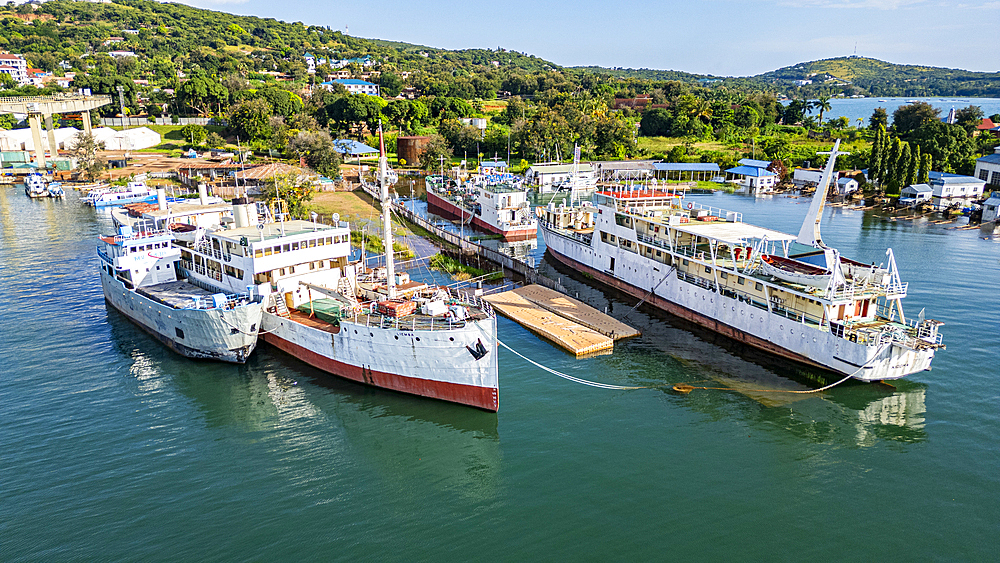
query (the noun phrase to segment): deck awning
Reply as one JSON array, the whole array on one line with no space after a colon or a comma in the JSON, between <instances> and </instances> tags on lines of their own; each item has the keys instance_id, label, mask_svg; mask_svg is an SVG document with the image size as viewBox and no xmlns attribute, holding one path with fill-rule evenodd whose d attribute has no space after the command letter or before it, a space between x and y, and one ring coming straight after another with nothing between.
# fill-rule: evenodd
<instances>
[{"instance_id":1,"label":"deck awning","mask_svg":"<svg viewBox=\"0 0 1000 563\"><path fill-rule=\"evenodd\" d=\"M768 241L795 241L797 236L741 222L721 222L695 222L672 226L679 231L733 245L747 244L752 241L761 239L766 237Z\"/></svg>"}]
</instances>

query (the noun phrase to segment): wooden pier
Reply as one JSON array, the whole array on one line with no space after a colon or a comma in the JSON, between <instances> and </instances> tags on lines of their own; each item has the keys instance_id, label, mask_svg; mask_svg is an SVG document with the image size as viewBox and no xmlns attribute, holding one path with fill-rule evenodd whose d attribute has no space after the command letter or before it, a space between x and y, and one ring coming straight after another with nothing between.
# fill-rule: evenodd
<instances>
[{"instance_id":1,"label":"wooden pier","mask_svg":"<svg viewBox=\"0 0 1000 563\"><path fill-rule=\"evenodd\" d=\"M613 349L614 340L640 335L638 331L589 306L556 291L537 285L529 285L510 291L484 297L497 311L543 337L578 356L594 354Z\"/></svg>"}]
</instances>

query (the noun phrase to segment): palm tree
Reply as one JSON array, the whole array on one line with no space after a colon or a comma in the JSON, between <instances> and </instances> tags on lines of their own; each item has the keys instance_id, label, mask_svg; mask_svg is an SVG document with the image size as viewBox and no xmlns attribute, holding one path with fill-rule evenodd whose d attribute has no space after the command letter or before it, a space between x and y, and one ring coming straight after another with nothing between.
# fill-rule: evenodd
<instances>
[{"instance_id":1,"label":"palm tree","mask_svg":"<svg viewBox=\"0 0 1000 563\"><path fill-rule=\"evenodd\" d=\"M825 111L831 110L832 108L829 102L830 98L829 96L820 95L816 101L810 102L810 107L813 109L819 109L819 126L822 127L823 116Z\"/></svg>"},{"instance_id":2,"label":"palm tree","mask_svg":"<svg viewBox=\"0 0 1000 563\"><path fill-rule=\"evenodd\" d=\"M697 119L702 119L706 122L711 121L714 113L710 101L703 99L699 99L693 106L691 109L691 117Z\"/></svg>"}]
</instances>

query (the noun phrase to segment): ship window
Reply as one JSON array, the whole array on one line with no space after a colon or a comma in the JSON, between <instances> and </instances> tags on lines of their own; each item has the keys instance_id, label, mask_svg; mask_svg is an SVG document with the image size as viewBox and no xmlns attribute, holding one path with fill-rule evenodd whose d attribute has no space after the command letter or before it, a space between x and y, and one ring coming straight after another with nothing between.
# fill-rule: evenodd
<instances>
[{"instance_id":1,"label":"ship window","mask_svg":"<svg viewBox=\"0 0 1000 563\"><path fill-rule=\"evenodd\" d=\"M725 272L721 272L720 275L721 278L724 279L728 279L728 274Z\"/></svg>"},{"instance_id":2,"label":"ship window","mask_svg":"<svg viewBox=\"0 0 1000 563\"><path fill-rule=\"evenodd\" d=\"M273 251L273 249L272 247L268 247L263 250L263 252L264 256L268 256L272 255Z\"/></svg>"},{"instance_id":3,"label":"ship window","mask_svg":"<svg viewBox=\"0 0 1000 563\"><path fill-rule=\"evenodd\" d=\"M300 247L299 242L295 242L291 244L291 249L292 251L299 250Z\"/></svg>"},{"instance_id":4,"label":"ship window","mask_svg":"<svg viewBox=\"0 0 1000 563\"><path fill-rule=\"evenodd\" d=\"M659 257L661 256L661 252L660 250L656 250L656 256Z\"/></svg>"},{"instance_id":5,"label":"ship window","mask_svg":"<svg viewBox=\"0 0 1000 563\"><path fill-rule=\"evenodd\" d=\"M737 282L738 284L743 285L745 284L745 278L741 277L738 277Z\"/></svg>"},{"instance_id":6,"label":"ship window","mask_svg":"<svg viewBox=\"0 0 1000 563\"><path fill-rule=\"evenodd\" d=\"M263 250L259 248L254 250L254 257L259 258L263 257Z\"/></svg>"},{"instance_id":7,"label":"ship window","mask_svg":"<svg viewBox=\"0 0 1000 563\"><path fill-rule=\"evenodd\" d=\"M286 275L285 274L285 270L286 269L282 268L279 271L279 275L282 276Z\"/></svg>"},{"instance_id":8,"label":"ship window","mask_svg":"<svg viewBox=\"0 0 1000 563\"><path fill-rule=\"evenodd\" d=\"M286 244L282 246L282 251L285 252L289 252L290 250L290 245L288 244Z\"/></svg>"},{"instance_id":9,"label":"ship window","mask_svg":"<svg viewBox=\"0 0 1000 563\"><path fill-rule=\"evenodd\" d=\"M175 327L175 333L178 338L183 339L184 339L184 333L182 329L178 327Z\"/></svg>"},{"instance_id":10,"label":"ship window","mask_svg":"<svg viewBox=\"0 0 1000 563\"><path fill-rule=\"evenodd\" d=\"M309 246L310 248L315 247L317 246L317 242L316 239L311 239L309 242Z\"/></svg>"},{"instance_id":11,"label":"ship window","mask_svg":"<svg viewBox=\"0 0 1000 563\"><path fill-rule=\"evenodd\" d=\"M760 291L764 290L763 289L763 284L760 282L756 282L755 286L755 290Z\"/></svg>"},{"instance_id":12,"label":"ship window","mask_svg":"<svg viewBox=\"0 0 1000 563\"><path fill-rule=\"evenodd\" d=\"M686 258L685 260L684 258L683 263L684 266L688 266L689 264L689 262Z\"/></svg>"},{"instance_id":13,"label":"ship window","mask_svg":"<svg viewBox=\"0 0 1000 563\"><path fill-rule=\"evenodd\" d=\"M709 273L711 272L711 268L709 266L705 266L704 271L705 269L705 273Z\"/></svg>"},{"instance_id":14,"label":"ship window","mask_svg":"<svg viewBox=\"0 0 1000 563\"><path fill-rule=\"evenodd\" d=\"M332 237L326 237L326 244L332 244Z\"/></svg>"}]
</instances>

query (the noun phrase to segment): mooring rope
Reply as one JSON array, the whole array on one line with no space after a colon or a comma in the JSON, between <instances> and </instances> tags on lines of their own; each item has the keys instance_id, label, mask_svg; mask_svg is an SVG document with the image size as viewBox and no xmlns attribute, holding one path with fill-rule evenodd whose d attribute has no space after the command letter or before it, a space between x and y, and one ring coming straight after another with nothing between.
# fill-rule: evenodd
<instances>
[{"instance_id":1,"label":"mooring rope","mask_svg":"<svg viewBox=\"0 0 1000 563\"><path fill-rule=\"evenodd\" d=\"M497 343L522 359L543 370L564 379L585 385L603 389L616 390L627 390L650 389L669 387L679 393L686 394L696 389L745 392L804 394L810 394L824 391L846 382L868 366L872 362L879 358L891 342L884 345L873 357L854 372L838 381L820 388L805 390L752 389L741 389L729 387L718 387L694 386L684 383L672 385L668 384L641 386L622 386L590 381L569 375L543 365L529 358L518 352L498 339Z\"/></svg>"},{"instance_id":2,"label":"mooring rope","mask_svg":"<svg viewBox=\"0 0 1000 563\"><path fill-rule=\"evenodd\" d=\"M623 316L623 318L626 318L632 313L648 299L659 285L663 283L676 268L676 266L671 266L667 273L638 303Z\"/></svg>"},{"instance_id":3,"label":"mooring rope","mask_svg":"<svg viewBox=\"0 0 1000 563\"><path fill-rule=\"evenodd\" d=\"M566 374L543 365L521 354L498 339L498 344L524 360L548 372L565 379L593 387L612 390L630 390L643 389L666 386L667 385L649 386L622 386L589 381Z\"/></svg>"}]
</instances>

